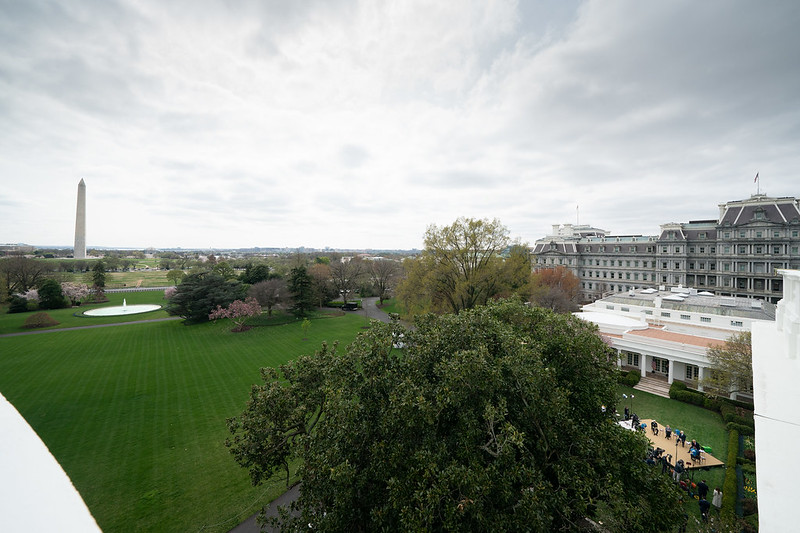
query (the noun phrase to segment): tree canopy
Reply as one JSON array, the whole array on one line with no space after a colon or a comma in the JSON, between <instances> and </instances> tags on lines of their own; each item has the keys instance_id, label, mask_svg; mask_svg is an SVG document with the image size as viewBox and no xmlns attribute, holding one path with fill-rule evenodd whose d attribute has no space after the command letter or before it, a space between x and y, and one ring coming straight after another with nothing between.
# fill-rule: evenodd
<instances>
[{"instance_id":1,"label":"tree canopy","mask_svg":"<svg viewBox=\"0 0 800 533\"><path fill-rule=\"evenodd\" d=\"M706 354L711 364L711 371L706 373L702 384L706 392L712 396L718 396L727 397L733 393L742 392L751 393L753 389L753 377L751 332L745 331L733 335L722 345L714 346L708 349Z\"/></svg>"},{"instance_id":2,"label":"tree canopy","mask_svg":"<svg viewBox=\"0 0 800 533\"><path fill-rule=\"evenodd\" d=\"M41 284L38 290L39 302L39 309L58 309L66 307L68 303L64 296L64 294L60 283L53 279L46 279Z\"/></svg>"},{"instance_id":3,"label":"tree canopy","mask_svg":"<svg viewBox=\"0 0 800 533\"><path fill-rule=\"evenodd\" d=\"M537 305L548 308L557 312L571 312L577 310L580 297L579 287L580 283L579 278L563 265L552 268L541 269L531 274L531 300Z\"/></svg>"},{"instance_id":4,"label":"tree canopy","mask_svg":"<svg viewBox=\"0 0 800 533\"><path fill-rule=\"evenodd\" d=\"M492 297L502 292L500 271L503 263L501 253L509 246L508 229L497 220L482 220L460 217L451 226L439 227L433 224L427 228L424 239L424 251L407 265L406 277L398 288L398 295L408 310L424 310L440 312L459 312L485 303Z\"/></svg>"},{"instance_id":5,"label":"tree canopy","mask_svg":"<svg viewBox=\"0 0 800 533\"><path fill-rule=\"evenodd\" d=\"M253 387L245 412L228 422L232 436L227 443L238 463L248 468L254 485L267 480L275 471L288 473L288 463L300 457L301 494L296 504L299 516L283 516L283 526L328 531L415 531L444 530L481 531L574 531L585 518L602 522L609 531L661 531L680 519L679 492L667 478L644 463L647 438L616 426L613 420L616 387L613 356L591 326L569 315L557 315L548 310L528 307L517 301L500 301L456 314L422 316L411 331L394 324L375 324L344 352L325 344L315 355L303 356L277 369L262 369L263 385ZM392 349L398 334L404 334L405 350Z\"/></svg>"},{"instance_id":6,"label":"tree canopy","mask_svg":"<svg viewBox=\"0 0 800 533\"><path fill-rule=\"evenodd\" d=\"M305 266L297 266L291 270L288 282L288 288L293 300L291 308L292 313L298 317L305 317L309 312L315 308L314 301L314 292L313 281Z\"/></svg>"},{"instance_id":7,"label":"tree canopy","mask_svg":"<svg viewBox=\"0 0 800 533\"><path fill-rule=\"evenodd\" d=\"M194 274L187 275L183 280L169 300L166 309L169 314L183 317L188 323L209 321L209 314L219 306L226 307L235 300L245 298L245 287L238 281L229 281L212 272L201 272Z\"/></svg>"},{"instance_id":8,"label":"tree canopy","mask_svg":"<svg viewBox=\"0 0 800 533\"><path fill-rule=\"evenodd\" d=\"M43 260L30 258L19 255L13 255L6 257L0 258L0 274L3 278L4 284L8 295L16 293L22 294L31 288L38 286L52 270L51 264Z\"/></svg>"}]
</instances>

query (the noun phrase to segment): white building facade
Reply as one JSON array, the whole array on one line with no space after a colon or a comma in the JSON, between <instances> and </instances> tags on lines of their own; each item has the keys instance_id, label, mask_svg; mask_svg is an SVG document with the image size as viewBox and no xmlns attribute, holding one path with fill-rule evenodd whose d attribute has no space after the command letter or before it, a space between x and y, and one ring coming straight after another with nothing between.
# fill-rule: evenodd
<instances>
[{"instance_id":1,"label":"white building facade","mask_svg":"<svg viewBox=\"0 0 800 533\"><path fill-rule=\"evenodd\" d=\"M784 297L778 304L776 322L755 324L752 331L756 444L757 482L759 514L759 530L764 531L794 531L798 529L797 520L794 507L800 494L797 483L800 478L800 463L794 460L794 453L800 440L800 389L797 384L800 379L800 271L780 271L784 282Z\"/></svg>"},{"instance_id":2,"label":"white building facade","mask_svg":"<svg viewBox=\"0 0 800 533\"><path fill-rule=\"evenodd\" d=\"M677 380L682 381L692 388L702 389L702 380L710 370L710 364L705 352L711 347L722 345L733 334L751 330L755 323L773 323L775 316L775 305L767 302L742 298L717 296L709 292L679 287L668 289L642 289L621 294L614 294L586 305L575 315L598 325L601 334L619 355L618 365L622 368L639 370L642 376L654 378L670 384ZM748 393L739 393L745 399L749 399Z\"/></svg>"},{"instance_id":3,"label":"white building facade","mask_svg":"<svg viewBox=\"0 0 800 533\"><path fill-rule=\"evenodd\" d=\"M782 297L782 277L776 273L778 269L800 269L800 199L792 197L771 197L757 193L748 199L720 204L718 219L662 224L658 235L611 235L604 230L585 225L554 225L552 234L536 241L532 251L535 269L562 266L571 270L579 279L583 300L589 301L634 289L680 284L709 290L718 294L776 302Z\"/></svg>"}]
</instances>

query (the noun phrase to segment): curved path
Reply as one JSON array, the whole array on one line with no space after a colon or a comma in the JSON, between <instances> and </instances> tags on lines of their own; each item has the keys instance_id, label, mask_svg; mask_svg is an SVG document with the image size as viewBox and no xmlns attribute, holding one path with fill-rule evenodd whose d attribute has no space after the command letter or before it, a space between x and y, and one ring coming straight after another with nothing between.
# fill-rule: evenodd
<instances>
[{"instance_id":1,"label":"curved path","mask_svg":"<svg viewBox=\"0 0 800 533\"><path fill-rule=\"evenodd\" d=\"M183 317L166 317L154 319L138 320L126 322L111 323L103 324L97 324L42 330L38 330L0 334L0 337L8 337L59 332L86 329L121 326L133 324L137 324L158 322L174 320L181 320Z\"/></svg>"},{"instance_id":2,"label":"curved path","mask_svg":"<svg viewBox=\"0 0 800 533\"><path fill-rule=\"evenodd\" d=\"M163 322L167 320L182 320L182 318L178 316L169 316L165 318L153 318L146 320L132 320L129 322L115 322L111 324L91 324L87 326L74 326L67 328L44 329L33 331L19 331L15 333L3 333L0 337L17 337L21 335L38 335L42 333L56 333L60 331L73 331L78 329L109 328L115 326L126 326L130 324L145 324L149 322Z\"/></svg>"}]
</instances>

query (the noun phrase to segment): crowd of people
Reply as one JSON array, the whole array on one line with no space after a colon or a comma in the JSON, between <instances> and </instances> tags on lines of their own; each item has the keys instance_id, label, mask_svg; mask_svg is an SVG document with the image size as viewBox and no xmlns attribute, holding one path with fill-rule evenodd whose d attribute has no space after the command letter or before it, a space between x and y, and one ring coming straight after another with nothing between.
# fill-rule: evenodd
<instances>
[{"instance_id":1,"label":"crowd of people","mask_svg":"<svg viewBox=\"0 0 800 533\"><path fill-rule=\"evenodd\" d=\"M692 498L697 497L701 517L704 522L709 520L709 512L712 506L719 512L722 504L722 492L718 486L714 489L711 501L707 500L709 487L704 479L696 485L691 481L682 479L684 474L689 470L683 459L678 459L673 464L673 457L662 448L657 447L650 450L645 460L647 464L654 466L660 462L662 469L662 474L669 474L675 483L680 485L683 490L687 491ZM686 432L671 428L668 424L663 427L664 437L668 440L676 439L675 443L677 448L678 443L685 448L687 439ZM626 406L624 413L625 420L630 422L630 428L647 433L648 426L646 423L642 423L636 413L631 413ZM692 463L700 463L702 459L703 449L696 439L691 439L690 444L690 449L689 453ZM662 429L654 419L648 427L654 436L658 436Z\"/></svg>"},{"instance_id":2,"label":"crowd of people","mask_svg":"<svg viewBox=\"0 0 800 533\"><path fill-rule=\"evenodd\" d=\"M657 447L648 451L645 462L652 466L660 464L662 468L662 474L669 474L675 483L680 485L682 489L688 492L690 497L697 497L701 518L706 523L709 519L709 512L712 506L718 514L722 504L722 492L718 486L713 491L710 503L708 499L709 486L704 478L696 486L692 481L681 479L688 469L683 459L679 459L673 463L673 457L662 448ZM687 439L685 431L674 430L667 424L663 428L665 438L670 441L673 435L676 439L676 447L678 442L684 447ZM701 459L701 447L697 440L692 439L690 443L690 456L695 463L699 463ZM635 413L630 416L632 427L643 432L647 432L647 424L641 423ZM650 424L650 429L653 435L658 435L661 429L654 419Z\"/></svg>"}]
</instances>

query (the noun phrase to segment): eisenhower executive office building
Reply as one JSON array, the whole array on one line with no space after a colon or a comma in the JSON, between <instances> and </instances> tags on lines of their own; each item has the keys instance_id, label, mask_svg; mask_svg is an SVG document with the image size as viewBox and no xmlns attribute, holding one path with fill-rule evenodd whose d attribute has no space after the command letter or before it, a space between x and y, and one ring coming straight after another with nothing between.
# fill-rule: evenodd
<instances>
[{"instance_id":1,"label":"eisenhower executive office building","mask_svg":"<svg viewBox=\"0 0 800 533\"><path fill-rule=\"evenodd\" d=\"M580 280L581 297L586 301L593 301L615 293L628 292L635 289L658 288L670 285L692 287L713 292L719 296L733 296L777 303L783 295L783 279L776 269L800 269L800 199L793 197L769 197L763 194L754 194L748 199L719 204L719 219L662 224L659 236L623 235L613 236L604 230L585 225L554 224L552 234L536 241L533 251L535 269L563 266L570 269Z\"/></svg>"}]
</instances>

